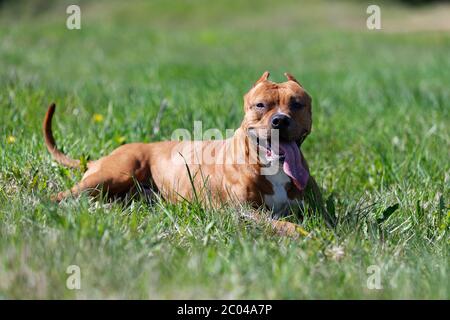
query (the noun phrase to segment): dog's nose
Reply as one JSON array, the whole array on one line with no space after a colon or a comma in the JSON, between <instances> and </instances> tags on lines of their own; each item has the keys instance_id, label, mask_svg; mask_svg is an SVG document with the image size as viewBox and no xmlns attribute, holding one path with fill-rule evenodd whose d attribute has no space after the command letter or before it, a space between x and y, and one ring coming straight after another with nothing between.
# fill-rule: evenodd
<instances>
[{"instance_id":1,"label":"dog's nose","mask_svg":"<svg viewBox=\"0 0 450 320\"><path fill-rule=\"evenodd\" d=\"M291 119L291 118L286 115L280 114L275 114L271 119L271 124L273 129L285 129L290 125Z\"/></svg>"}]
</instances>

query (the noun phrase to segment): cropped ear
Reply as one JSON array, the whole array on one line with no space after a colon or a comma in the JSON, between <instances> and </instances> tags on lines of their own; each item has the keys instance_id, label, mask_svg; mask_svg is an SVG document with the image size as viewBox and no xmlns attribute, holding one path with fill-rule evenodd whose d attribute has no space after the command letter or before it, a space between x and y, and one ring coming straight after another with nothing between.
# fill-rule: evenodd
<instances>
[{"instance_id":1,"label":"cropped ear","mask_svg":"<svg viewBox=\"0 0 450 320\"><path fill-rule=\"evenodd\" d=\"M267 80L269 78L270 74L268 71L265 71L261 77L257 80L253 86L255 87L257 85L262 82Z\"/></svg>"},{"instance_id":2,"label":"cropped ear","mask_svg":"<svg viewBox=\"0 0 450 320\"><path fill-rule=\"evenodd\" d=\"M285 72L287 73L284 73L284 74L289 81L293 81L300 85L302 88L302 86L294 76L289 73Z\"/></svg>"}]
</instances>

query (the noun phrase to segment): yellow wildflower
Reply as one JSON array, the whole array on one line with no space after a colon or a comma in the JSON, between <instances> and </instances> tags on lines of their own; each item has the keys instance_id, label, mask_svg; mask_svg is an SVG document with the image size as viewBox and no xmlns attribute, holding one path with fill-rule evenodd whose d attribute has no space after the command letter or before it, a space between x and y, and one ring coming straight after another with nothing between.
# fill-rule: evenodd
<instances>
[{"instance_id":1,"label":"yellow wildflower","mask_svg":"<svg viewBox=\"0 0 450 320\"><path fill-rule=\"evenodd\" d=\"M103 115L99 114L95 113L97 114L94 114L92 118L95 123L99 123L103 122L104 118Z\"/></svg>"},{"instance_id":2,"label":"yellow wildflower","mask_svg":"<svg viewBox=\"0 0 450 320\"><path fill-rule=\"evenodd\" d=\"M16 139L13 135L9 135L6 139L6 140L8 144L12 144L15 143Z\"/></svg>"}]
</instances>

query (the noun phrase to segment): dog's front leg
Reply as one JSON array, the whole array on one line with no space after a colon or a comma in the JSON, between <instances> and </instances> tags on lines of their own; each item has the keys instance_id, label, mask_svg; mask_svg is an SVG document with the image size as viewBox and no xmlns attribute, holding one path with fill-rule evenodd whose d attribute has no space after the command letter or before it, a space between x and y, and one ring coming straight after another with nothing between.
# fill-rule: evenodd
<instances>
[{"instance_id":1,"label":"dog's front leg","mask_svg":"<svg viewBox=\"0 0 450 320\"><path fill-rule=\"evenodd\" d=\"M307 236L308 234L300 225L287 221L278 220L276 219L270 218L263 214L254 210L244 212L242 215L243 217L254 221L258 223L266 223L279 235L291 237L295 239L299 238L301 236Z\"/></svg>"}]
</instances>

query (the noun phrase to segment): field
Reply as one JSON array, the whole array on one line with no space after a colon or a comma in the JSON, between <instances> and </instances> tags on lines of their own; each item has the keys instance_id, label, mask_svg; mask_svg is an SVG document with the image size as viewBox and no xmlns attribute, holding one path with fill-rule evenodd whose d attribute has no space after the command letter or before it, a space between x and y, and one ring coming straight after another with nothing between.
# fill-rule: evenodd
<instances>
[{"instance_id":1,"label":"field","mask_svg":"<svg viewBox=\"0 0 450 320\"><path fill-rule=\"evenodd\" d=\"M94 298L162 298L391 299L418 298L450 299L449 259L450 103L450 5L410 7L397 3L381 2L383 30L368 31L365 1L336 2L330 1L263 1L199 1L134 1L127 5L117 1L80 1L82 30L66 29L66 2L5 3L0 11L0 298ZM53 126L58 144L72 157L96 159L126 142L168 140L176 128L192 129L195 120L201 120L204 128L237 129L243 116L242 97L264 70L271 70L271 79L284 82L283 71L292 72L313 97L313 131L302 147L312 172L323 189L329 210L339 219L335 229L329 229L319 217L306 215L301 225L311 234L296 240L275 235L265 225L243 221L233 208L211 209L201 203L167 204L163 200L151 205L140 199L128 204L91 201L87 196L57 204L50 202L50 195L72 185L83 173L56 165L45 148L40 126L48 104L55 101L58 106ZM81 290L69 290L66 286L68 266L80 266ZM168 106L161 119L161 130L153 134L154 121L164 100ZM373 289L373 276L379 276L381 288Z\"/></svg>"}]
</instances>

